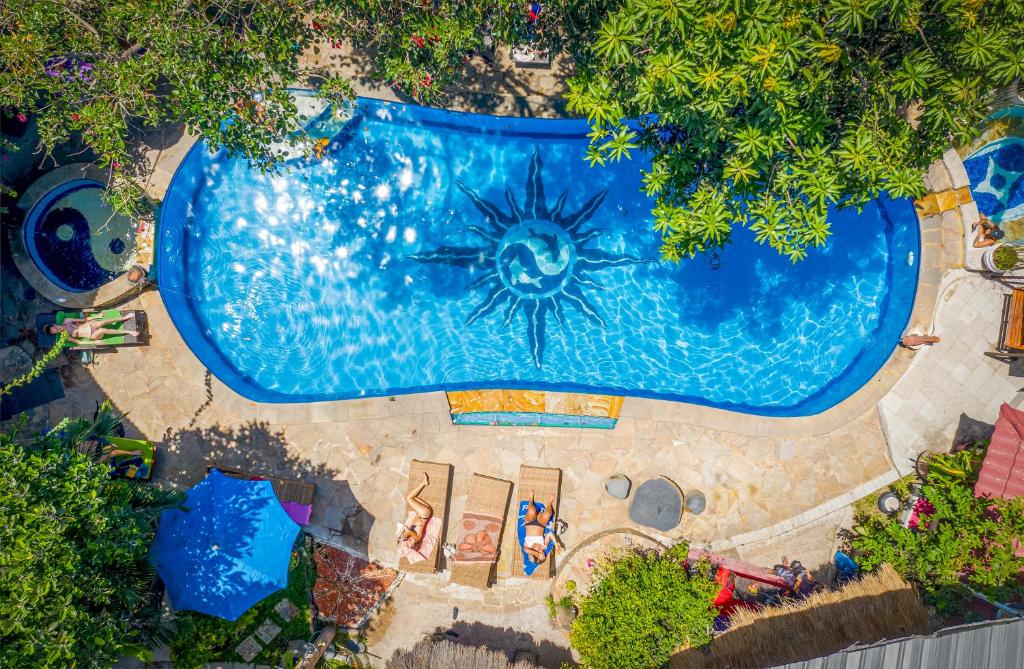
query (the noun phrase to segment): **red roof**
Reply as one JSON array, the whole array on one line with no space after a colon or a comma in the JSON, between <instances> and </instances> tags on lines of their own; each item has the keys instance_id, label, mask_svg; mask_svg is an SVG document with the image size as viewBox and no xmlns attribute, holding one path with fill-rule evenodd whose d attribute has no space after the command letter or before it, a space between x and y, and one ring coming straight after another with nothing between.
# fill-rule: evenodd
<instances>
[{"instance_id":1,"label":"red roof","mask_svg":"<svg viewBox=\"0 0 1024 669\"><path fill-rule=\"evenodd\" d=\"M1000 414L975 487L975 495L1006 499L1024 496L1024 411L1017 410L1004 403L1000 408Z\"/></svg>"}]
</instances>

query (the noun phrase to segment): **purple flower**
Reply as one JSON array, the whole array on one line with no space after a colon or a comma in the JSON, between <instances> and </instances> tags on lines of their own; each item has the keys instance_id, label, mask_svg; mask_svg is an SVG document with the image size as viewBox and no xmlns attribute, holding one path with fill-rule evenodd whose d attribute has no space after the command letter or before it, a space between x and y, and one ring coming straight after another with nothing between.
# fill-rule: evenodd
<instances>
[{"instance_id":1,"label":"purple flower","mask_svg":"<svg viewBox=\"0 0 1024 669\"><path fill-rule=\"evenodd\" d=\"M88 74L93 70L93 64L86 62L78 64L77 70L79 79L88 83L92 83L93 79L92 74Z\"/></svg>"}]
</instances>

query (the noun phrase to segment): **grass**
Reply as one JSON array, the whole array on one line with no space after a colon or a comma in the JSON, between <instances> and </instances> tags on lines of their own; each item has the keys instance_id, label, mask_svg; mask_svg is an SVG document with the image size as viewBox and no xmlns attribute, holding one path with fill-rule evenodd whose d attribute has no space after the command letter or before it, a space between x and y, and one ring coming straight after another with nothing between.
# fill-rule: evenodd
<instances>
[{"instance_id":1,"label":"grass","mask_svg":"<svg viewBox=\"0 0 1024 669\"><path fill-rule=\"evenodd\" d=\"M251 608L235 622L193 612L183 612L180 616L180 630L170 647L174 666L190 669L215 661L228 662L244 662L235 651L236 647L268 618L281 627L281 632L251 662L258 665L278 666L288 642L295 639L308 640L311 635L312 610L309 599L315 576L309 540L302 536L294 549L287 588L269 596ZM300 611L290 622L285 622L274 610L274 606L287 597Z\"/></svg>"}]
</instances>

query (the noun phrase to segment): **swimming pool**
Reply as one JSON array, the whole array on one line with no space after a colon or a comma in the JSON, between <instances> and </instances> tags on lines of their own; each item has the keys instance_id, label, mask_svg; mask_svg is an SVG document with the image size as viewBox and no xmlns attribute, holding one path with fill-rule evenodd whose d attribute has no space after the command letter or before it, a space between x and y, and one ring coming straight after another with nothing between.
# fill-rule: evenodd
<instances>
[{"instance_id":1,"label":"swimming pool","mask_svg":"<svg viewBox=\"0 0 1024 669\"><path fill-rule=\"evenodd\" d=\"M364 99L321 161L295 162L287 175L264 175L200 145L187 156L172 181L161 211L157 254L159 287L173 321L192 350L221 381L255 401L302 402L446 389L521 387L668 398L763 415L808 415L827 409L859 389L887 361L909 318L917 284L918 226L910 201L880 198L863 209L831 212L834 233L827 246L795 266L740 230L718 258L700 258L677 267L660 261L637 160L595 170L583 163L588 128L584 121L498 118Z\"/></svg>"},{"instance_id":2,"label":"swimming pool","mask_svg":"<svg viewBox=\"0 0 1024 669\"><path fill-rule=\"evenodd\" d=\"M91 178L76 178L60 183L44 194L28 213L24 226L25 246L32 260L48 279L64 290L75 292L85 292L96 289L125 272L132 265L135 231L129 218L114 213L101 197L105 184Z\"/></svg>"}]
</instances>

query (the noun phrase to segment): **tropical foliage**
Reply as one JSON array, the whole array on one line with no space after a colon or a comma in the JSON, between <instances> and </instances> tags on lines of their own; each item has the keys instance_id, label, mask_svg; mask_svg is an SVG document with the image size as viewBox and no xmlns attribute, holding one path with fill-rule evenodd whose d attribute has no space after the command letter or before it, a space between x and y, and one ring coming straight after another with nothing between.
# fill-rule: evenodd
<instances>
[{"instance_id":1,"label":"tropical foliage","mask_svg":"<svg viewBox=\"0 0 1024 669\"><path fill-rule=\"evenodd\" d=\"M403 0L353 0L349 2L320 0L313 14L312 28L331 43L339 45L345 40L357 45L372 59L371 79L395 86L408 95L420 101L439 102L464 78L471 59L477 55L490 59L497 44L529 44L538 49L557 52L581 45L603 15L610 0L550 0L540 3L504 0Z\"/></svg>"},{"instance_id":2,"label":"tropical foliage","mask_svg":"<svg viewBox=\"0 0 1024 669\"><path fill-rule=\"evenodd\" d=\"M921 490L923 499L916 504L918 519L909 528L902 525L899 515L886 517L865 507L858 510L851 541L853 548L860 553L858 561L864 571L874 571L884 564L890 564L905 578L921 587L927 599L944 615L957 614L968 595L965 585L998 598L1000 591L1017 583L1017 577L1024 564L1024 558L1015 556L1015 539L1024 536L1024 499L1011 500L976 498L973 491L982 452L973 450L951 455L943 454L933 456L928 464L928 477ZM896 492L905 498L908 492L905 484L897 487Z\"/></svg>"},{"instance_id":3,"label":"tropical foliage","mask_svg":"<svg viewBox=\"0 0 1024 669\"><path fill-rule=\"evenodd\" d=\"M313 37L304 16L308 3L303 0L266 0L254 3L241 0L80 0L66 3L47 0L10 0L0 4L0 106L35 115L42 143L46 150L77 136L113 171L108 196L117 210L130 214L140 214L144 193L130 174L139 156L132 154L132 132L173 123L184 123L188 130L233 154L248 156L260 168L273 168L284 153L272 144L299 129L301 120L285 86L310 74L299 66L298 54ZM325 91L334 96L352 93L346 82L328 79Z\"/></svg>"},{"instance_id":4,"label":"tropical foliage","mask_svg":"<svg viewBox=\"0 0 1024 669\"><path fill-rule=\"evenodd\" d=\"M689 575L685 563L689 547L685 543L674 546L663 553L649 552L629 552L597 569L595 586L578 601L579 615L573 622L570 635L571 644L578 651L582 666L591 669L651 669L664 666L674 651L685 645L699 648L709 642L716 612L713 601L720 588L710 576L710 564L697 565L698 573Z\"/></svg>"},{"instance_id":5,"label":"tropical foliage","mask_svg":"<svg viewBox=\"0 0 1024 669\"><path fill-rule=\"evenodd\" d=\"M151 642L168 641L171 630L158 605L147 596L153 575L147 556L158 516L164 509L182 503L180 493L109 477L110 467L90 457L89 444L114 434L121 420L106 404L94 420L64 420L48 433L22 438L23 425L0 434L0 667L93 667L107 669L122 653L141 653Z\"/></svg>"},{"instance_id":6,"label":"tropical foliage","mask_svg":"<svg viewBox=\"0 0 1024 669\"><path fill-rule=\"evenodd\" d=\"M569 109L587 116L592 126L589 160L596 165L622 159L642 149L652 156L643 187L654 200L655 229L663 237L662 256L676 260L724 245L737 226L748 226L758 240L797 261L828 238L827 207L837 204L857 206L885 191L900 197L922 194L921 171L951 144L969 141L987 112L987 93L1024 75L1024 1L1014 0L624 0L598 27L583 69L570 82Z\"/></svg>"}]
</instances>

